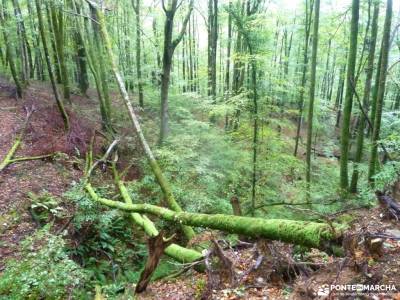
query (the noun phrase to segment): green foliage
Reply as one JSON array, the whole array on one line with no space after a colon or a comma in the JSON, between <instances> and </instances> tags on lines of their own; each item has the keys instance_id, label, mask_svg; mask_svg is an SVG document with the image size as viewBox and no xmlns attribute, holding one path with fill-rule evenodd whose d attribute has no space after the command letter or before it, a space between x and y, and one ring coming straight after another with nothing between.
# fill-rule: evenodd
<instances>
[{"instance_id":1,"label":"green foliage","mask_svg":"<svg viewBox=\"0 0 400 300\"><path fill-rule=\"evenodd\" d=\"M30 208L33 214L37 217L39 221L48 221L50 216L51 217L55 218L63 216L63 209L60 205L59 200L47 191L43 191L41 194L37 194L30 192L28 194L29 199L30 197L31 203Z\"/></svg>"},{"instance_id":2,"label":"green foliage","mask_svg":"<svg viewBox=\"0 0 400 300\"><path fill-rule=\"evenodd\" d=\"M144 258L146 254L146 245L137 242L137 238L143 238L142 231L132 226L130 221L116 210L104 210L104 208L90 199L83 190L81 184L75 184L65 195L69 200L73 202L76 208L75 216L73 222L74 227L80 231L81 241L77 246L68 248L69 254L79 261L91 275L94 283L108 286L107 290L111 295L120 291L127 282L135 282L139 279L140 270L144 262ZM106 186L96 190L99 194L107 197Z\"/></svg>"},{"instance_id":3,"label":"green foliage","mask_svg":"<svg viewBox=\"0 0 400 300\"><path fill-rule=\"evenodd\" d=\"M0 297L7 297L7 299L65 299L74 294L74 290L83 286L88 281L88 273L81 268L73 261L68 257L65 251L65 243L62 237L51 234L48 227L45 227L29 237L21 243L21 257L17 259L13 259L7 262L7 266L5 271L0 278Z\"/></svg>"},{"instance_id":4,"label":"green foliage","mask_svg":"<svg viewBox=\"0 0 400 300\"><path fill-rule=\"evenodd\" d=\"M396 182L397 182L399 177L400 171L400 162L396 161L391 161L383 165L379 172L374 176L375 184L375 188L382 191L387 189L391 186Z\"/></svg>"},{"instance_id":5,"label":"green foliage","mask_svg":"<svg viewBox=\"0 0 400 300\"><path fill-rule=\"evenodd\" d=\"M171 134L161 149L156 149L155 153L166 176L173 186L175 195L185 210L191 211L211 213L231 212L229 198L240 186L248 184L249 178L243 174L250 174L250 153L242 150L229 135L225 135L224 131L211 125L208 121L209 115L204 113L210 103L201 99L183 96L177 97L171 96ZM139 181L128 184L129 191L137 202L142 202L158 204L160 200L160 191L146 162L143 160L144 177ZM146 123L145 128L154 128L151 123Z\"/></svg>"}]
</instances>

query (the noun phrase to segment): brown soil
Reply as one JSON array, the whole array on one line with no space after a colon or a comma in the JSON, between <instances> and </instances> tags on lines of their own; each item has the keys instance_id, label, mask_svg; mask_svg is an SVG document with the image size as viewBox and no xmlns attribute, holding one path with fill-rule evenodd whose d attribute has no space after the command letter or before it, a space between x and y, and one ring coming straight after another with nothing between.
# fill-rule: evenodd
<instances>
[{"instance_id":1,"label":"brown soil","mask_svg":"<svg viewBox=\"0 0 400 300\"><path fill-rule=\"evenodd\" d=\"M46 191L55 197L61 197L73 181L78 181L82 174L76 162L84 156L94 131L98 126L98 120L90 120L84 115L99 116L93 108L98 108L93 100L75 95L71 98L74 104L69 109L71 129L67 134L63 129L63 123L55 105L51 91L44 83L33 83L25 90L23 99L17 100L14 96L14 88L5 80L0 77L0 161L6 155L26 118L26 108L34 110L26 129L22 144L16 153L16 157L50 154L58 151L65 154L57 158L21 162L10 165L0 173L0 272L4 265L5 260L17 254L16 250L19 242L27 235L32 233L37 227L28 210L30 203L29 193L39 194ZM99 150L100 144L96 144L95 150ZM79 110L73 109L79 105Z\"/></svg>"}]
</instances>

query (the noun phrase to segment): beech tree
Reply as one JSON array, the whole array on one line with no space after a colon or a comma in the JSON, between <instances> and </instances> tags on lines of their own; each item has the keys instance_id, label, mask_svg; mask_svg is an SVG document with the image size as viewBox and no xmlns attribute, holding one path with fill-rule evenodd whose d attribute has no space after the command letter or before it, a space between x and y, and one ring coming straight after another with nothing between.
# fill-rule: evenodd
<instances>
[{"instance_id":1,"label":"beech tree","mask_svg":"<svg viewBox=\"0 0 400 300\"><path fill-rule=\"evenodd\" d=\"M308 186L311 181L311 148L313 133L313 126L314 108L315 94L316 72L317 55L318 47L318 41L319 19L320 0L315 0L313 27L312 44L311 70L310 79L310 96L308 112L308 117L307 138L306 161L307 166L306 173L306 179Z\"/></svg>"},{"instance_id":2,"label":"beech tree","mask_svg":"<svg viewBox=\"0 0 400 300\"><path fill-rule=\"evenodd\" d=\"M69 118L65 110L63 102L61 98L57 89L56 82L52 67L52 63L50 57L45 30L45 26L43 20L41 1L39 0L35 0L36 10L38 18L39 27L41 39L46 63L50 80L57 105L64 122L64 126L66 131L70 130L69 129Z\"/></svg>"},{"instance_id":3,"label":"beech tree","mask_svg":"<svg viewBox=\"0 0 400 300\"><path fill-rule=\"evenodd\" d=\"M374 2L374 10L372 20L371 36L368 40L369 46L368 60L366 70L366 76L363 95L362 104L360 116L357 131L357 137L356 152L354 162L354 168L351 181L350 190L353 194L357 192L357 186L359 175L358 165L362 159L364 145L364 141L366 118L368 115L371 85L373 73L375 56L375 51L377 35L378 28L379 6L379 2Z\"/></svg>"},{"instance_id":4,"label":"beech tree","mask_svg":"<svg viewBox=\"0 0 400 300\"><path fill-rule=\"evenodd\" d=\"M387 75L388 59L390 44L391 23L392 17L392 0L388 0L386 8L386 14L383 31L382 44L381 42L380 65L379 72L377 72L377 76L379 76L379 80L377 80L377 86L375 87L377 90L377 94L375 102L375 111L373 123L372 139L371 154L369 163L368 178L371 184L374 184L374 177L376 170L378 162L378 146L380 133L382 114L385 92L385 87Z\"/></svg>"},{"instance_id":5,"label":"beech tree","mask_svg":"<svg viewBox=\"0 0 400 300\"><path fill-rule=\"evenodd\" d=\"M346 192L349 186L348 177L348 161L349 151L350 129L350 122L353 103L353 92L356 85L355 76L355 72L357 49L358 24L359 16L359 0L352 0L352 14L350 34L350 42L347 66L346 81L346 89L344 103L341 133L341 145L340 168L340 187Z\"/></svg>"},{"instance_id":6,"label":"beech tree","mask_svg":"<svg viewBox=\"0 0 400 300\"><path fill-rule=\"evenodd\" d=\"M161 120L159 140L159 144L162 144L164 140L167 136L169 131L168 118L169 118L168 105L168 97L173 54L176 48L181 41L185 33L187 25L189 21L191 13L193 9L193 0L190 0L188 10L182 24L181 29L177 37L173 38L174 19L178 8L178 0L170 0L166 3L162 0L162 6L165 14L164 35L164 42L162 60L161 92Z\"/></svg>"}]
</instances>

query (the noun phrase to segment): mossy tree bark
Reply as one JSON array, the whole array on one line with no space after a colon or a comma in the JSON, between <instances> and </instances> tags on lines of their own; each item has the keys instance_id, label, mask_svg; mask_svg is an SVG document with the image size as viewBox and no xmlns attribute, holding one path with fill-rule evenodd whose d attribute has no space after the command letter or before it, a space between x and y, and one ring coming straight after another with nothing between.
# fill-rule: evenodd
<instances>
[{"instance_id":1,"label":"mossy tree bark","mask_svg":"<svg viewBox=\"0 0 400 300\"><path fill-rule=\"evenodd\" d=\"M62 100L59 95L57 88L55 79L52 67L52 64L50 60L49 52L47 44L45 29L43 21L41 2L40 0L35 0L36 10L38 18L39 28L45 58L52 87L58 108L60 112L64 122L64 126L66 131L70 130L69 129L69 119L64 107Z\"/></svg>"},{"instance_id":2,"label":"mossy tree bark","mask_svg":"<svg viewBox=\"0 0 400 300\"><path fill-rule=\"evenodd\" d=\"M21 49L22 69L23 80L24 85L28 84L28 79L33 77L33 68L32 53L30 43L27 35L26 28L22 15L21 9L18 0L11 0L14 8L14 14L17 20L18 30L19 38L20 36Z\"/></svg>"},{"instance_id":3,"label":"mossy tree bark","mask_svg":"<svg viewBox=\"0 0 400 300\"><path fill-rule=\"evenodd\" d=\"M115 77L121 94L138 138L144 151L154 175L157 181L160 186L169 207L176 212L181 212L182 210L175 198L173 194L171 186L164 176L143 134L140 123L131 103L129 96L125 87L124 81L120 72L114 55L110 38L105 24L104 15L100 8L97 7L97 4L89 0L87 0L95 11L97 15L101 33L103 37L109 60L111 64L111 68ZM187 239L191 239L195 234L192 228L186 226L182 226L182 229Z\"/></svg>"},{"instance_id":4,"label":"mossy tree bark","mask_svg":"<svg viewBox=\"0 0 400 300\"><path fill-rule=\"evenodd\" d=\"M316 73L317 54L318 46L318 42L319 20L320 0L315 0L314 7L314 18L312 42L311 72L310 75L310 98L309 102L308 115L307 139L306 150L306 179L308 190L308 198L311 179L311 152L313 128L313 123L314 105L315 95Z\"/></svg>"},{"instance_id":5,"label":"mossy tree bark","mask_svg":"<svg viewBox=\"0 0 400 300\"><path fill-rule=\"evenodd\" d=\"M141 26L141 20L140 15L141 11L140 9L141 3L140 5L140 0L132 0L132 5L134 9L136 18L136 61L137 83L138 89L139 103L140 107L144 107L144 101L142 76L141 59Z\"/></svg>"},{"instance_id":6,"label":"mossy tree bark","mask_svg":"<svg viewBox=\"0 0 400 300\"><path fill-rule=\"evenodd\" d=\"M122 210L127 212L146 213L154 215L171 222L198 227L204 227L247 236L257 238L264 238L286 242L315 248L326 249L328 244L340 238L343 233L344 227L336 224L330 225L323 223L277 219L269 219L217 214L210 215L206 214L182 212L177 212L164 208L153 205L145 204L129 204L98 197L91 186L87 184L86 189L94 200L110 207Z\"/></svg>"},{"instance_id":7,"label":"mossy tree bark","mask_svg":"<svg viewBox=\"0 0 400 300\"><path fill-rule=\"evenodd\" d=\"M65 33L64 18L62 7L56 7L56 3L52 2L50 4L50 9L52 21L53 30L55 38L55 43L58 60L61 77L61 83L62 81L64 99L71 102L70 97L70 86L67 67L65 57L65 46L64 42L65 38L64 33Z\"/></svg>"},{"instance_id":8,"label":"mossy tree bark","mask_svg":"<svg viewBox=\"0 0 400 300\"><path fill-rule=\"evenodd\" d=\"M93 34L93 41L95 51L91 50L91 55L94 67L98 76L99 84L100 89L101 87L102 101L102 105L101 109L103 122L107 128L111 128L111 119L112 113L111 102L109 94L109 89L108 85L106 65L103 63L106 57L104 46L101 42L101 34L98 22L97 17L96 11L91 7L92 24Z\"/></svg>"},{"instance_id":9,"label":"mossy tree bark","mask_svg":"<svg viewBox=\"0 0 400 300\"><path fill-rule=\"evenodd\" d=\"M372 186L374 185L374 181L373 177L375 174L378 161L378 144L380 133L381 121L385 92L385 88L387 73L390 42L391 21L392 17L392 0L387 0L386 14L383 32L381 51L381 62L379 75L379 79L377 89L377 96L375 106L375 118L373 121L373 127L372 140L371 153L369 165L368 177L369 181Z\"/></svg>"},{"instance_id":10,"label":"mossy tree bark","mask_svg":"<svg viewBox=\"0 0 400 300\"><path fill-rule=\"evenodd\" d=\"M202 259L202 254L192 249L185 248L179 245L175 244L170 244L164 251L165 254L174 259L180 262L185 263L193 262ZM131 212L129 216L132 222L141 227L142 227L146 234L152 237L158 236L159 232L152 221L145 215L140 214L135 212ZM116 185L118 186L119 192L126 204L131 205L133 204L132 200L123 182L119 179L117 174L116 179ZM92 198L96 199L97 196L90 186L86 188L89 191Z\"/></svg>"},{"instance_id":11,"label":"mossy tree bark","mask_svg":"<svg viewBox=\"0 0 400 300\"><path fill-rule=\"evenodd\" d=\"M88 28L86 23L83 24L81 19L77 17L76 21L77 33L81 38L80 42L83 42L80 45L82 53L82 55L86 58L85 62L89 67L94 79L99 102L100 112L102 120L102 127L108 131L112 128L111 120L110 120L106 110L104 97L103 94L104 89L102 88L102 84L99 73L99 64L94 53L93 48L87 41L89 35ZM71 0L73 9L76 13L80 15L81 11L80 7L76 4L76 0Z\"/></svg>"},{"instance_id":12,"label":"mossy tree bark","mask_svg":"<svg viewBox=\"0 0 400 300\"><path fill-rule=\"evenodd\" d=\"M346 81L346 91L345 95L343 113L341 133L341 145L340 168L340 187L343 192L347 192L349 186L348 177L348 163L349 151L350 129L350 122L353 103L353 92L356 85L355 78L355 72L357 49L358 26L359 14L359 0L352 0L352 12L350 42L347 66Z\"/></svg>"},{"instance_id":13,"label":"mossy tree bark","mask_svg":"<svg viewBox=\"0 0 400 300\"><path fill-rule=\"evenodd\" d=\"M376 0L374 3L374 11L372 20L371 35L369 41L369 46L368 63L366 71L366 76L363 97L363 108L364 112L368 112L370 96L371 85L373 73L377 35L378 28L379 8L379 4ZM350 192L355 193L357 192L357 186L358 182L359 174L358 164L361 162L363 153L365 129L366 119L365 115L361 112L358 127L357 139L356 144L356 152L354 162L354 168L351 181L350 188Z\"/></svg>"}]
</instances>

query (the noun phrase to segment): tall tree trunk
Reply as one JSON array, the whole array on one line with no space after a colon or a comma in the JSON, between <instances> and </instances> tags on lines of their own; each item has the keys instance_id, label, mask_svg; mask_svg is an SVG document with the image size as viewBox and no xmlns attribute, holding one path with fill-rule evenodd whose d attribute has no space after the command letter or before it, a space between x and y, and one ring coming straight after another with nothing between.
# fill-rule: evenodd
<instances>
[{"instance_id":1,"label":"tall tree trunk","mask_svg":"<svg viewBox=\"0 0 400 300\"><path fill-rule=\"evenodd\" d=\"M102 120L102 126L106 131L113 132L111 121L107 112L106 104L105 103L106 101L103 93L105 89L102 86L102 81L100 77L100 66L101 62L95 52L93 48L98 49L97 43L95 41L95 47L87 42L89 36L94 36L89 32L87 20L86 19L82 25L83 20L79 19L76 19L77 32L81 37L82 46L81 50L85 53L84 55L86 58L85 63L86 61L92 74L94 79L99 102L100 112ZM75 3L76 0L72 0L72 4L73 8L76 13L81 14L81 10ZM95 33L95 35L99 33ZM95 15L92 16L95 17Z\"/></svg>"},{"instance_id":2,"label":"tall tree trunk","mask_svg":"<svg viewBox=\"0 0 400 300\"><path fill-rule=\"evenodd\" d=\"M17 18L18 28L21 38L21 49L23 56L24 60L23 61L24 72L23 72L25 77L23 81L26 85L28 78L33 78L33 71L32 73L33 65L31 49L26 32L26 28L22 15L20 6L17 0L13 0L12 2L13 4L15 16Z\"/></svg>"},{"instance_id":3,"label":"tall tree trunk","mask_svg":"<svg viewBox=\"0 0 400 300\"><path fill-rule=\"evenodd\" d=\"M92 52L92 57L100 82L101 91L103 102L100 104L104 106L102 108L102 114L103 124L106 130L112 130L111 118L112 116L111 100L110 99L106 66L103 62L105 58L104 47L101 41L101 36L100 29L98 23L96 11L92 7L91 10L93 35L96 52Z\"/></svg>"},{"instance_id":4,"label":"tall tree trunk","mask_svg":"<svg viewBox=\"0 0 400 300\"><path fill-rule=\"evenodd\" d=\"M216 80L217 76L216 73L217 51L218 29L218 0L208 0L208 22L207 26L208 34L208 95L212 97L214 102L216 95Z\"/></svg>"},{"instance_id":5,"label":"tall tree trunk","mask_svg":"<svg viewBox=\"0 0 400 300\"><path fill-rule=\"evenodd\" d=\"M58 60L61 77L61 81L63 86L63 91L64 97L67 101L71 102L70 97L70 86L69 82L68 71L65 58L65 50L64 52L65 46L64 41L65 37L64 36L65 32L64 23L64 18L63 13L60 7L56 7L56 3L51 3L50 6L53 30L55 37L55 43Z\"/></svg>"},{"instance_id":6,"label":"tall tree trunk","mask_svg":"<svg viewBox=\"0 0 400 300\"><path fill-rule=\"evenodd\" d=\"M51 62L45 33L42 13L42 9L40 0L35 0L36 9L37 13L40 33L46 62L51 83L55 98L57 105L63 119L64 123L65 130L68 131L69 129L69 119L64 107L62 100L59 95L56 84Z\"/></svg>"},{"instance_id":7,"label":"tall tree trunk","mask_svg":"<svg viewBox=\"0 0 400 300\"><path fill-rule=\"evenodd\" d=\"M369 46L368 63L366 71L366 75L363 98L362 106L365 113L368 112L370 92L373 73L374 61L378 27L379 9L379 3L375 1L374 6L374 10L372 22L371 36L369 40ZM364 140L364 132L366 119L364 113L361 112L358 127L356 150L354 162L354 168L350 188L350 192L355 193L357 192L357 185L359 176L359 172L358 165L362 159Z\"/></svg>"},{"instance_id":8,"label":"tall tree trunk","mask_svg":"<svg viewBox=\"0 0 400 300\"><path fill-rule=\"evenodd\" d=\"M316 73L318 43L319 19L320 0L315 0L314 15L313 33L312 40L312 51L311 62L310 85L310 96L308 114L308 123L306 153L306 179L308 191L308 197L310 196L310 192L311 172L311 152L313 128L313 123L314 105L315 95Z\"/></svg>"},{"instance_id":9,"label":"tall tree trunk","mask_svg":"<svg viewBox=\"0 0 400 300\"><path fill-rule=\"evenodd\" d=\"M78 85L82 95L86 95L87 91L89 87L89 80L87 66L87 60L89 59L86 54L85 43L83 33L81 29L80 20L77 20L77 25L78 29L74 29L75 44L76 50L76 59L78 79ZM77 8L77 13L81 15L81 9L75 5L75 0L71 0L70 3L71 8L74 10Z\"/></svg>"},{"instance_id":10,"label":"tall tree trunk","mask_svg":"<svg viewBox=\"0 0 400 300\"><path fill-rule=\"evenodd\" d=\"M311 26L311 21L313 8L313 4L306 0L305 2L306 6L305 27L304 45L303 54L302 77L301 81L301 85L299 95L298 108L299 112L297 118L297 126L295 142L294 156L297 156L300 136L302 123L302 118L304 107L304 96L306 85L306 78L308 62L308 51L309 43L310 39L309 38Z\"/></svg>"},{"instance_id":11,"label":"tall tree trunk","mask_svg":"<svg viewBox=\"0 0 400 300\"><path fill-rule=\"evenodd\" d=\"M137 82L139 98L139 103L140 107L144 108L144 103L143 86L141 64L141 24L140 11L141 13L140 6L140 0L132 0L132 4L134 8L136 17L136 64L137 78Z\"/></svg>"},{"instance_id":12,"label":"tall tree trunk","mask_svg":"<svg viewBox=\"0 0 400 300\"><path fill-rule=\"evenodd\" d=\"M86 95L87 91L89 87L89 80L87 68L87 60L86 53L83 41L83 37L81 36L79 32L75 32L74 37L75 35L76 54L76 58L78 77L78 85L82 95Z\"/></svg>"},{"instance_id":13,"label":"tall tree trunk","mask_svg":"<svg viewBox=\"0 0 400 300\"><path fill-rule=\"evenodd\" d=\"M372 123L372 127L373 127L376 113L376 107L378 92L379 83L381 67L382 56L382 51L380 50L379 58L378 60L375 77L374 86L372 90L371 101L371 107L370 120ZM368 128L367 136L368 136L373 132L373 128L372 129L370 125Z\"/></svg>"},{"instance_id":14,"label":"tall tree trunk","mask_svg":"<svg viewBox=\"0 0 400 300\"><path fill-rule=\"evenodd\" d=\"M353 101L353 92L356 85L355 78L355 70L357 50L358 25L359 13L359 0L352 0L352 11L350 43L347 66L346 83L346 91L345 95L343 113L341 133L341 145L340 168L340 187L343 192L347 192L349 186L348 177L348 161L349 151L350 129L350 124Z\"/></svg>"},{"instance_id":15,"label":"tall tree trunk","mask_svg":"<svg viewBox=\"0 0 400 300\"><path fill-rule=\"evenodd\" d=\"M227 48L226 57L225 78L225 88L224 86L225 101L228 102L230 97L231 91L231 81L230 74L231 60L232 30L232 17L230 12L232 8L232 1L229 1L228 23L228 27ZM225 119L225 129L227 130L229 127L229 116L230 115L226 114Z\"/></svg>"},{"instance_id":16,"label":"tall tree trunk","mask_svg":"<svg viewBox=\"0 0 400 300\"><path fill-rule=\"evenodd\" d=\"M181 28L179 35L174 40L172 39L173 31L174 19L178 6L178 0L168 0L168 7L165 6L164 0L162 0L163 9L166 17L164 27L164 37L163 60L162 72L161 87L161 122L160 129L159 144L163 143L169 132L169 118L168 105L169 107L168 99L170 79L170 75L172 66L172 59L175 48L181 41L185 33L188 22L189 22L191 13L193 9L193 0L190 0L189 7Z\"/></svg>"},{"instance_id":17,"label":"tall tree trunk","mask_svg":"<svg viewBox=\"0 0 400 300\"><path fill-rule=\"evenodd\" d=\"M376 172L376 168L378 161L378 144L380 132L382 112L385 93L385 88L387 73L389 51L390 45L389 40L390 42L391 21L392 17L392 0L387 0L386 14L383 32L381 51L381 63L379 77L379 82L376 103L376 112L375 116L372 136L372 140L371 153L369 165L368 178L371 185L374 186L374 176Z\"/></svg>"}]
</instances>

